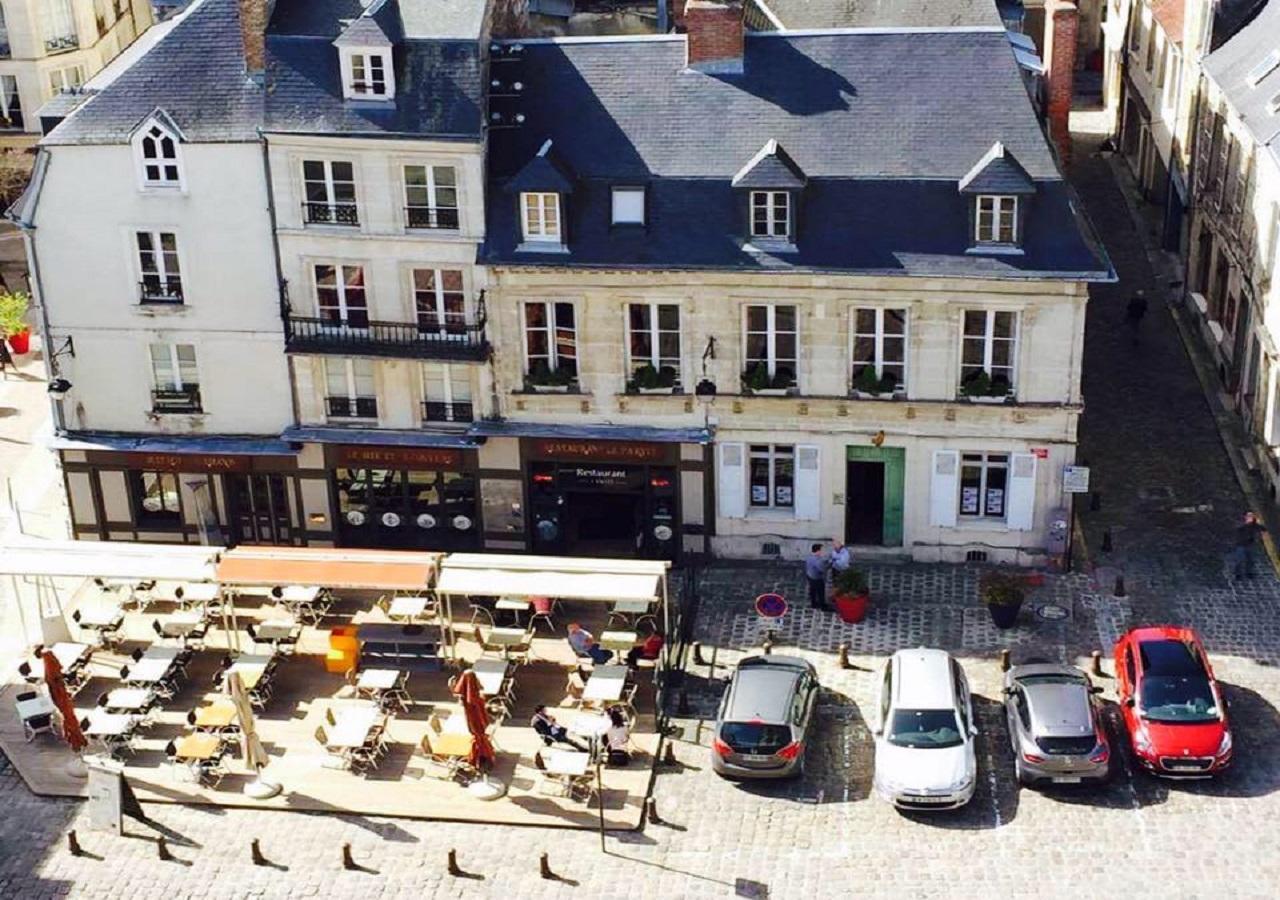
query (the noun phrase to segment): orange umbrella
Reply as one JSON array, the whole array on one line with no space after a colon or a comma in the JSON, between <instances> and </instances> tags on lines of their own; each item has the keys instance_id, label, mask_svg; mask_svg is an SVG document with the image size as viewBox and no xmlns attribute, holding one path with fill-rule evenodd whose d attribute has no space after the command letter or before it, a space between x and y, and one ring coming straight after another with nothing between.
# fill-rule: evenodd
<instances>
[{"instance_id":1,"label":"orange umbrella","mask_svg":"<svg viewBox=\"0 0 1280 900\"><path fill-rule=\"evenodd\" d=\"M77 715L66 687L61 665L51 650L45 650L42 657L44 680L51 700L62 716L64 738L73 751L79 752L87 745L87 741L81 729Z\"/></svg>"},{"instance_id":2,"label":"orange umbrella","mask_svg":"<svg viewBox=\"0 0 1280 900\"><path fill-rule=\"evenodd\" d=\"M453 688L453 693L459 698L464 710L469 732L472 737L472 744L469 762L476 770L487 771L495 761L495 750L486 732L489 722L489 717L485 707L485 701L477 677L473 671L468 670L456 679Z\"/></svg>"}]
</instances>

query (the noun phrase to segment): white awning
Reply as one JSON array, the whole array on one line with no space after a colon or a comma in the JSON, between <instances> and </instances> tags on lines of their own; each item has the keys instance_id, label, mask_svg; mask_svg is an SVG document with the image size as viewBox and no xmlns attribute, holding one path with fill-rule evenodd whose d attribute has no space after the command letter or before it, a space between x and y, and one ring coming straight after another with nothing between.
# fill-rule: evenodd
<instances>
[{"instance_id":1,"label":"white awning","mask_svg":"<svg viewBox=\"0 0 1280 900\"><path fill-rule=\"evenodd\" d=\"M437 592L450 595L531 597L542 596L566 599L607 601L628 600L658 600L664 597L662 581L669 564L665 562L477 554L453 554L445 558L436 586Z\"/></svg>"},{"instance_id":2,"label":"white awning","mask_svg":"<svg viewBox=\"0 0 1280 900\"><path fill-rule=\"evenodd\" d=\"M222 547L138 543L81 541L46 541L31 539L19 539L0 547L0 575L101 578L139 581L154 579L191 582L214 581L216 561Z\"/></svg>"}]
</instances>

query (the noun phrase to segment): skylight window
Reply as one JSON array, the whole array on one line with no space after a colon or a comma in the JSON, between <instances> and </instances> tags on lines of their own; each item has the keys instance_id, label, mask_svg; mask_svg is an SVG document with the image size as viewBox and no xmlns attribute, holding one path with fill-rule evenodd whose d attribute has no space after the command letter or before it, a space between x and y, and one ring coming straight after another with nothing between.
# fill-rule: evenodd
<instances>
[{"instance_id":1,"label":"skylight window","mask_svg":"<svg viewBox=\"0 0 1280 900\"><path fill-rule=\"evenodd\" d=\"M1247 74L1246 78L1251 87L1257 87L1261 81L1280 65L1280 49L1273 49Z\"/></svg>"},{"instance_id":2,"label":"skylight window","mask_svg":"<svg viewBox=\"0 0 1280 900\"><path fill-rule=\"evenodd\" d=\"M1269 114L1275 115L1280 112L1280 93L1277 93L1268 101L1267 110Z\"/></svg>"}]
</instances>

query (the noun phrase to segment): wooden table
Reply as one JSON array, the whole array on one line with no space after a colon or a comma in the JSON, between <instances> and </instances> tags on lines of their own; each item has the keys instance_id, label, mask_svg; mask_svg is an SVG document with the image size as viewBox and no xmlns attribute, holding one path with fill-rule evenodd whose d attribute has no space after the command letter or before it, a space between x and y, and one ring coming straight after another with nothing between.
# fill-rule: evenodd
<instances>
[{"instance_id":1,"label":"wooden table","mask_svg":"<svg viewBox=\"0 0 1280 900\"><path fill-rule=\"evenodd\" d=\"M480 658L472 665L471 669L475 674L482 693L487 696L495 696L503 693L503 688L511 672L512 665L509 661L486 658Z\"/></svg>"},{"instance_id":2,"label":"wooden table","mask_svg":"<svg viewBox=\"0 0 1280 900\"><path fill-rule=\"evenodd\" d=\"M64 674L71 672L88 660L93 648L86 644L70 642L59 642L45 649L51 650L61 667ZM44 678L44 665L42 656L31 660L32 677Z\"/></svg>"},{"instance_id":3,"label":"wooden table","mask_svg":"<svg viewBox=\"0 0 1280 900\"><path fill-rule=\"evenodd\" d=\"M433 753L443 756L454 757L469 757L473 746L473 739L469 732L461 732L445 731L440 734L431 734L430 739L430 746Z\"/></svg>"},{"instance_id":4,"label":"wooden table","mask_svg":"<svg viewBox=\"0 0 1280 900\"><path fill-rule=\"evenodd\" d=\"M624 665L605 665L595 667L588 678L583 695L583 701L612 701L620 699L630 670Z\"/></svg>"},{"instance_id":5,"label":"wooden table","mask_svg":"<svg viewBox=\"0 0 1280 900\"><path fill-rule=\"evenodd\" d=\"M232 725L237 719L238 711L234 703L227 701L216 701L197 710L193 727L198 730L209 729L221 729Z\"/></svg>"},{"instance_id":6,"label":"wooden table","mask_svg":"<svg viewBox=\"0 0 1280 900\"><path fill-rule=\"evenodd\" d=\"M328 730L329 747L340 749L354 749L364 745L374 727L385 720L385 716L377 706L372 704L361 704L336 707L334 711L337 724Z\"/></svg>"},{"instance_id":7,"label":"wooden table","mask_svg":"<svg viewBox=\"0 0 1280 900\"><path fill-rule=\"evenodd\" d=\"M154 692L147 688L119 688L109 691L104 709L109 713L142 713L154 699Z\"/></svg>"},{"instance_id":8,"label":"wooden table","mask_svg":"<svg viewBox=\"0 0 1280 900\"><path fill-rule=\"evenodd\" d=\"M637 642L637 634L632 631L604 631L599 638L599 645L606 649L622 652L630 650Z\"/></svg>"},{"instance_id":9,"label":"wooden table","mask_svg":"<svg viewBox=\"0 0 1280 900\"><path fill-rule=\"evenodd\" d=\"M217 755L222 745L222 738L216 734L197 732L179 737L175 742L175 757L184 761L193 762L207 760Z\"/></svg>"},{"instance_id":10,"label":"wooden table","mask_svg":"<svg viewBox=\"0 0 1280 900\"><path fill-rule=\"evenodd\" d=\"M153 646L147 650L141 660L130 664L128 677L124 679L127 684L154 684L163 680L170 672L180 651L174 648Z\"/></svg>"}]
</instances>

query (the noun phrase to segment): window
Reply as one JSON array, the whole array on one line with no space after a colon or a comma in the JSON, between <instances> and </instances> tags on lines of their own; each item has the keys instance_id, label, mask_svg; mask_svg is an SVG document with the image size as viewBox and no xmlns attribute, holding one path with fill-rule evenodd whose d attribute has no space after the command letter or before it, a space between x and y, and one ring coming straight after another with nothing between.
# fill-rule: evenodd
<instances>
[{"instance_id":1,"label":"window","mask_svg":"<svg viewBox=\"0 0 1280 900\"><path fill-rule=\"evenodd\" d=\"M416 319L420 332L463 335L466 329L465 298L463 287L463 274L461 270L415 269L412 273Z\"/></svg>"},{"instance_id":2,"label":"window","mask_svg":"<svg viewBox=\"0 0 1280 900\"><path fill-rule=\"evenodd\" d=\"M15 75L0 75L0 127L8 129L23 129L24 123Z\"/></svg>"},{"instance_id":3,"label":"window","mask_svg":"<svg viewBox=\"0 0 1280 900\"><path fill-rule=\"evenodd\" d=\"M1155 55L1155 51L1158 33L1155 28L1153 23L1149 26L1144 26L1147 41L1144 68L1148 75L1152 74Z\"/></svg>"},{"instance_id":4,"label":"window","mask_svg":"<svg viewBox=\"0 0 1280 900\"><path fill-rule=\"evenodd\" d=\"M612 224L645 224L645 189L636 187L613 187L612 192Z\"/></svg>"},{"instance_id":5,"label":"window","mask_svg":"<svg viewBox=\"0 0 1280 900\"><path fill-rule=\"evenodd\" d=\"M370 359L329 359L324 360L327 394L326 403L328 416L332 418L377 418L377 407L374 364Z\"/></svg>"},{"instance_id":6,"label":"window","mask_svg":"<svg viewBox=\"0 0 1280 900\"><path fill-rule=\"evenodd\" d=\"M965 310L963 321L961 383L965 384L985 373L993 385L1004 382L1011 391L1015 382L1014 378L1018 324L1017 313L1010 311L982 310Z\"/></svg>"},{"instance_id":7,"label":"window","mask_svg":"<svg viewBox=\"0 0 1280 900\"><path fill-rule=\"evenodd\" d=\"M304 210L306 222L316 224L359 225L357 209L354 176L354 167L352 162L307 160L303 162Z\"/></svg>"},{"instance_id":8,"label":"window","mask_svg":"<svg viewBox=\"0 0 1280 900\"><path fill-rule=\"evenodd\" d=\"M180 525L182 511L177 473L146 471L128 471L128 477L131 500L135 521L138 526L161 527L175 527Z\"/></svg>"},{"instance_id":9,"label":"window","mask_svg":"<svg viewBox=\"0 0 1280 900\"><path fill-rule=\"evenodd\" d=\"M154 387L152 396L154 412L201 412L201 403L195 347L190 344L153 343L149 345Z\"/></svg>"},{"instance_id":10,"label":"window","mask_svg":"<svg viewBox=\"0 0 1280 900\"><path fill-rule=\"evenodd\" d=\"M456 171L450 166L409 165L404 167L404 181L406 205L406 219L409 228L458 229L459 223Z\"/></svg>"},{"instance_id":11,"label":"window","mask_svg":"<svg viewBox=\"0 0 1280 900\"><path fill-rule=\"evenodd\" d=\"M77 48L79 44L77 34L71 0L44 0L41 9L41 30L46 51L50 53L56 53Z\"/></svg>"},{"instance_id":12,"label":"window","mask_svg":"<svg viewBox=\"0 0 1280 900\"><path fill-rule=\"evenodd\" d=\"M749 502L751 508L794 509L794 447L790 445L764 445L750 445L749 458Z\"/></svg>"},{"instance_id":13,"label":"window","mask_svg":"<svg viewBox=\"0 0 1280 900\"><path fill-rule=\"evenodd\" d=\"M84 82L84 68L80 64L64 68L51 70L48 74L49 78L49 95L54 95L77 88Z\"/></svg>"},{"instance_id":14,"label":"window","mask_svg":"<svg viewBox=\"0 0 1280 900\"><path fill-rule=\"evenodd\" d=\"M679 381L681 362L680 331L680 307L676 304L652 303L630 303L627 310L628 352L629 372L634 375L639 368L650 366L661 374L664 369L669 370L673 385Z\"/></svg>"},{"instance_id":15,"label":"window","mask_svg":"<svg viewBox=\"0 0 1280 900\"><path fill-rule=\"evenodd\" d=\"M140 298L142 303L183 303L183 293L175 234L168 232L139 231L135 235L140 277Z\"/></svg>"},{"instance_id":16,"label":"window","mask_svg":"<svg viewBox=\"0 0 1280 900\"><path fill-rule=\"evenodd\" d=\"M573 303L560 301L537 301L524 303L527 372L532 375L547 372L562 372L574 378L577 374L575 311Z\"/></svg>"},{"instance_id":17,"label":"window","mask_svg":"<svg viewBox=\"0 0 1280 900\"><path fill-rule=\"evenodd\" d=\"M793 305L748 305L745 311L745 371L749 374L760 368L770 381L769 387L788 387L795 384L798 354L797 307Z\"/></svg>"},{"instance_id":18,"label":"window","mask_svg":"<svg viewBox=\"0 0 1280 900\"><path fill-rule=\"evenodd\" d=\"M753 191L750 196L751 214L751 236L756 237L777 238L786 239L790 236L790 194L784 191Z\"/></svg>"},{"instance_id":19,"label":"window","mask_svg":"<svg viewBox=\"0 0 1280 900\"><path fill-rule=\"evenodd\" d=\"M1006 495L1008 484L1009 454L979 453L963 453L961 459L959 513L962 517L1003 519L1006 514Z\"/></svg>"},{"instance_id":20,"label":"window","mask_svg":"<svg viewBox=\"0 0 1280 900\"><path fill-rule=\"evenodd\" d=\"M1142 34L1141 3L1134 2L1132 6L1129 27L1129 51L1136 52L1141 48Z\"/></svg>"},{"instance_id":21,"label":"window","mask_svg":"<svg viewBox=\"0 0 1280 900\"><path fill-rule=\"evenodd\" d=\"M387 60L385 54L377 53L350 53L350 66L351 70L350 91L351 96L383 98L388 95Z\"/></svg>"},{"instance_id":22,"label":"window","mask_svg":"<svg viewBox=\"0 0 1280 900\"><path fill-rule=\"evenodd\" d=\"M435 363L423 363L424 397L423 422L469 422L473 420L474 414L469 367Z\"/></svg>"},{"instance_id":23,"label":"window","mask_svg":"<svg viewBox=\"0 0 1280 900\"><path fill-rule=\"evenodd\" d=\"M369 324L366 293L362 266L344 265L316 264L314 268L318 311L325 324L360 329L368 328Z\"/></svg>"},{"instance_id":24,"label":"window","mask_svg":"<svg viewBox=\"0 0 1280 900\"><path fill-rule=\"evenodd\" d=\"M1155 87L1157 92L1164 89L1169 65L1172 46L1171 42L1162 41L1162 49L1158 56L1155 74Z\"/></svg>"},{"instance_id":25,"label":"window","mask_svg":"<svg viewBox=\"0 0 1280 900\"><path fill-rule=\"evenodd\" d=\"M178 156L178 142L176 136L156 122L145 126L138 143L143 187L179 187L181 183L181 174Z\"/></svg>"},{"instance_id":26,"label":"window","mask_svg":"<svg viewBox=\"0 0 1280 900\"><path fill-rule=\"evenodd\" d=\"M981 195L977 199L977 212L975 222L975 241L980 244L1014 244L1018 242L1017 223L1017 196Z\"/></svg>"},{"instance_id":27,"label":"window","mask_svg":"<svg viewBox=\"0 0 1280 900\"><path fill-rule=\"evenodd\" d=\"M854 321L852 370L853 386L860 391L871 386L874 376L876 390L866 390L867 393L887 393L905 387L907 310L903 309L859 308L854 310ZM894 386L888 387L891 378Z\"/></svg>"},{"instance_id":28,"label":"window","mask_svg":"<svg viewBox=\"0 0 1280 900\"><path fill-rule=\"evenodd\" d=\"M525 242L560 242L561 236L559 205L559 194L555 193L521 193L523 233Z\"/></svg>"},{"instance_id":29,"label":"window","mask_svg":"<svg viewBox=\"0 0 1280 900\"><path fill-rule=\"evenodd\" d=\"M1167 65L1168 71L1165 83L1165 92L1163 100L1163 104L1166 110L1172 111L1176 110L1176 106L1179 95L1182 77L1182 62L1180 53L1171 42L1168 46L1168 60Z\"/></svg>"},{"instance_id":30,"label":"window","mask_svg":"<svg viewBox=\"0 0 1280 900\"><path fill-rule=\"evenodd\" d=\"M0 57L9 57L11 53L6 19L3 7L0 7Z\"/></svg>"}]
</instances>

